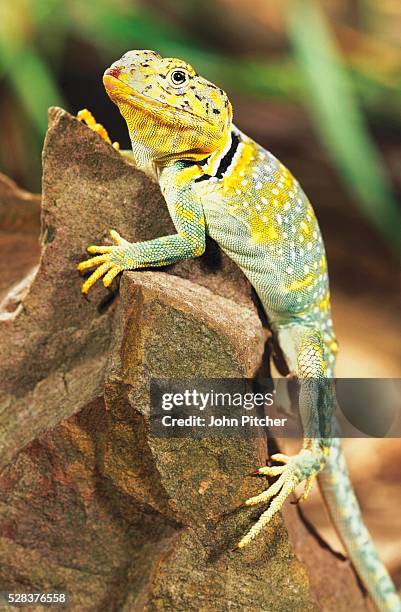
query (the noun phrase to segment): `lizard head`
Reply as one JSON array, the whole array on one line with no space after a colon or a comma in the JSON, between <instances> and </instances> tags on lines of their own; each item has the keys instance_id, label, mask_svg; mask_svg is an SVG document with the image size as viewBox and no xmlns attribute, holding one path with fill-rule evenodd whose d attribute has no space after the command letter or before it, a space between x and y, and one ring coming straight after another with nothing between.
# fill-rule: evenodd
<instances>
[{"instance_id":1,"label":"lizard head","mask_svg":"<svg viewBox=\"0 0 401 612\"><path fill-rule=\"evenodd\" d=\"M196 161L204 159L214 152L223 149L227 143L232 117L232 107L225 92L197 74L193 67L181 60L173 58L164 58L152 51L146 50L128 51L104 73L103 81L107 94L118 107L127 124L133 147L133 152L139 166L144 166L150 162L163 163L178 159Z\"/></svg>"}]
</instances>

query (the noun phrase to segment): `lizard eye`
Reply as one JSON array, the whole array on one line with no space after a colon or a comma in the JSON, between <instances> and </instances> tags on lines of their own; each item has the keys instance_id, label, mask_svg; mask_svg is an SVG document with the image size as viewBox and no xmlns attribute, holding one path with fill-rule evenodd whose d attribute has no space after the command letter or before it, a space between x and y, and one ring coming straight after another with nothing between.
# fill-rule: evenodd
<instances>
[{"instance_id":1,"label":"lizard eye","mask_svg":"<svg viewBox=\"0 0 401 612\"><path fill-rule=\"evenodd\" d=\"M186 85L189 80L189 74L183 69L175 69L173 70L172 70L169 76L170 81L173 86L173 87L180 88Z\"/></svg>"}]
</instances>

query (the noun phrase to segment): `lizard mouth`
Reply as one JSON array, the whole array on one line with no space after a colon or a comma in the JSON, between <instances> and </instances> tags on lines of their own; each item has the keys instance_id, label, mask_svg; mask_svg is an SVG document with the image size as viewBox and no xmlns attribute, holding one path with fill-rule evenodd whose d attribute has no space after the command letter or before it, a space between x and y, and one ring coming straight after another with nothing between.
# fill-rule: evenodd
<instances>
[{"instance_id":1,"label":"lizard mouth","mask_svg":"<svg viewBox=\"0 0 401 612\"><path fill-rule=\"evenodd\" d=\"M131 87L119 78L122 71L117 68L110 68L105 71L103 78L103 83L107 93L112 100L116 102L120 101L131 104L136 107L157 115L169 111L176 115L178 114L182 116L182 114L189 115L201 122L214 126L213 122L205 118L200 116L186 109L177 109L164 102L151 99L136 91Z\"/></svg>"},{"instance_id":2,"label":"lizard mouth","mask_svg":"<svg viewBox=\"0 0 401 612\"><path fill-rule=\"evenodd\" d=\"M132 96L135 96L136 92L129 86L120 79L121 70L117 69L109 68L104 74L103 79L103 83L108 94L112 99L122 99L126 101L126 99Z\"/></svg>"}]
</instances>

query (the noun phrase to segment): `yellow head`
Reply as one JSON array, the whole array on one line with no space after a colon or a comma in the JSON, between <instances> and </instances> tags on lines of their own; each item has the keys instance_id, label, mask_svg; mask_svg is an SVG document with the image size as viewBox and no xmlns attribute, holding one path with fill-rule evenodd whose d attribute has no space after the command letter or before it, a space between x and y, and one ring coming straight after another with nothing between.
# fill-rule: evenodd
<instances>
[{"instance_id":1,"label":"yellow head","mask_svg":"<svg viewBox=\"0 0 401 612\"><path fill-rule=\"evenodd\" d=\"M164 164L171 160L179 159L197 161L203 159L214 152L223 149L226 144L232 120L232 107L225 92L198 75L192 67L182 60L171 58L164 58L150 50L128 51L104 73L103 81L108 95L117 105L127 124L132 142L134 156L139 166L145 166L153 162Z\"/></svg>"}]
</instances>

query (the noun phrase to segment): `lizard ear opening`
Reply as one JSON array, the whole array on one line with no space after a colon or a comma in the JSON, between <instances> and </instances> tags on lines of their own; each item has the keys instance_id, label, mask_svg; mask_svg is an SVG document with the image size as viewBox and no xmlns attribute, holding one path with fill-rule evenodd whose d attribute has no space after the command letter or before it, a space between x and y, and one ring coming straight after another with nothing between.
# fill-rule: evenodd
<instances>
[{"instance_id":1,"label":"lizard ear opening","mask_svg":"<svg viewBox=\"0 0 401 612\"><path fill-rule=\"evenodd\" d=\"M228 100L227 113L227 118L226 125L226 129L229 130L232 123L233 117L233 112L232 105Z\"/></svg>"}]
</instances>

